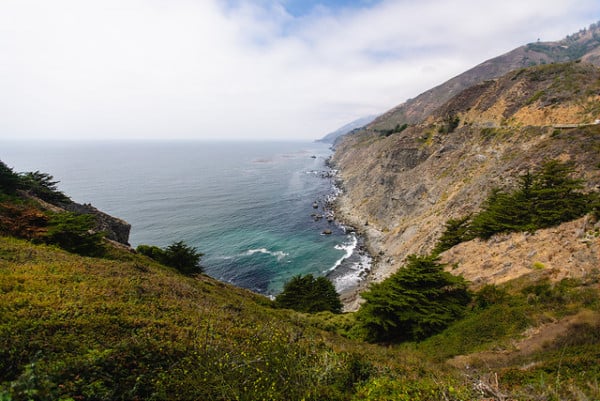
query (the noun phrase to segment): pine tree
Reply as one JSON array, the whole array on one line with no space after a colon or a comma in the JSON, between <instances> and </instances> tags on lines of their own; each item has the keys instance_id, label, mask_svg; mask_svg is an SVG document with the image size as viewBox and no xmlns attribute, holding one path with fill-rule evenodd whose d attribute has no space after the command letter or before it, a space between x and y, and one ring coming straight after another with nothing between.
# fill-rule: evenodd
<instances>
[{"instance_id":1,"label":"pine tree","mask_svg":"<svg viewBox=\"0 0 600 401\"><path fill-rule=\"evenodd\" d=\"M573 166L553 160L545 164L535 178L531 189L533 201L533 221L536 227L541 228L549 227L563 222L575 219L582 216L588 211L592 198L582 193L583 187L583 180L570 178L574 171Z\"/></svg>"},{"instance_id":2,"label":"pine tree","mask_svg":"<svg viewBox=\"0 0 600 401\"><path fill-rule=\"evenodd\" d=\"M284 285L284 290L275 298L275 303L278 307L292 309L302 312L312 313L323 311L330 311L334 313L341 313L342 309L342 304L333 284L325 277L320 277L316 278L309 274L304 276L300 275L294 277Z\"/></svg>"},{"instance_id":3,"label":"pine tree","mask_svg":"<svg viewBox=\"0 0 600 401\"><path fill-rule=\"evenodd\" d=\"M33 172L21 173L21 187L43 200L53 204L70 203L73 201L62 192L58 190L57 185L60 181L54 181L54 176L38 171Z\"/></svg>"},{"instance_id":4,"label":"pine tree","mask_svg":"<svg viewBox=\"0 0 600 401\"><path fill-rule=\"evenodd\" d=\"M532 231L575 219L592 210L594 196L583 193L583 180L570 178L574 171L572 166L554 160L544 164L541 170L535 174L528 173L521 177L518 189L511 193L506 193L497 189L493 190L489 198L484 202L481 212L474 216L470 229L475 236L486 239L497 233L506 232Z\"/></svg>"},{"instance_id":5,"label":"pine tree","mask_svg":"<svg viewBox=\"0 0 600 401\"><path fill-rule=\"evenodd\" d=\"M401 341L420 340L439 332L463 314L471 298L467 286L467 282L460 276L455 276L445 271L437 256L420 256L410 255L406 266L381 283L374 284L362 296L366 301L357 313L357 319L366 332L368 340L377 342L386 341Z\"/></svg>"},{"instance_id":6,"label":"pine tree","mask_svg":"<svg viewBox=\"0 0 600 401\"><path fill-rule=\"evenodd\" d=\"M182 241L178 241L173 243L164 249L164 258L163 263L176 269L180 272L187 275L192 275L202 273L203 268L200 265L200 260L203 255L202 253L198 252L196 248L189 246Z\"/></svg>"},{"instance_id":7,"label":"pine tree","mask_svg":"<svg viewBox=\"0 0 600 401\"><path fill-rule=\"evenodd\" d=\"M433 251L434 254L439 254L449 249L458 244L469 240L473 238L470 227L471 223L470 220L471 216L468 215L457 219L449 219L445 224L445 228Z\"/></svg>"},{"instance_id":8,"label":"pine tree","mask_svg":"<svg viewBox=\"0 0 600 401\"><path fill-rule=\"evenodd\" d=\"M10 194L14 194L19 185L20 179L18 175L2 161L0 161L0 193Z\"/></svg>"}]
</instances>

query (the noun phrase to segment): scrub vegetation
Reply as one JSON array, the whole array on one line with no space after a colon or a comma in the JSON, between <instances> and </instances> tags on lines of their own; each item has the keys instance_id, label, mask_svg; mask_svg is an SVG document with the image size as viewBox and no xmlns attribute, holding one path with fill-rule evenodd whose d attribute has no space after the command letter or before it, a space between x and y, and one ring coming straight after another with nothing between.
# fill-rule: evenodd
<instances>
[{"instance_id":1,"label":"scrub vegetation","mask_svg":"<svg viewBox=\"0 0 600 401\"><path fill-rule=\"evenodd\" d=\"M465 280L446 271L436 255L410 256L403 268L382 283L374 284L363 294L365 302L358 312L344 314L332 284L323 277L296 276L275 301L202 275L201 253L181 241L164 248L142 245L134 252L106 241L101 233L91 231L88 215L50 211L28 194L30 177L16 174L2 163L0 171L0 400L259 400L497 400L516 399L563 400L600 398L600 336L599 269L581 279L552 280L549 268L532 269L530 274L498 286L488 285L473 293ZM550 161L537 172L523 176L516 191L509 193L494 191L479 214L449 221L436 251L441 252L475 234L486 237L497 232L537 229L581 216L597 205L597 195L584 193L569 166ZM57 191L51 176L39 173L44 190ZM507 206L518 204L518 211Z\"/></svg>"}]
</instances>

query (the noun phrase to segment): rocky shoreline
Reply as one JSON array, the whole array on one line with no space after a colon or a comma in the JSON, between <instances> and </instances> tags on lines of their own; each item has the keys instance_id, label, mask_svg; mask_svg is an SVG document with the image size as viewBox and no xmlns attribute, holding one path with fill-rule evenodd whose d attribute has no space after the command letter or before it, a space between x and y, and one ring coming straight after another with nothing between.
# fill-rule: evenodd
<instances>
[{"instance_id":1,"label":"rocky shoreline","mask_svg":"<svg viewBox=\"0 0 600 401\"><path fill-rule=\"evenodd\" d=\"M332 217L334 222L340 226L347 234L352 234L356 241L351 255L343 259L339 266L335 266L326 275L334 284L345 281L338 292L345 312L357 311L362 301L359 294L367 289L373 278L373 274L380 262L378 255L371 245L371 239L367 231L360 228L359 216L353 215L347 207L347 195L344 190L343 182L339 176L339 172L332 163L331 158L325 160L329 171L324 178L331 178L333 189L332 193L325 201L327 215Z\"/></svg>"},{"instance_id":2,"label":"rocky shoreline","mask_svg":"<svg viewBox=\"0 0 600 401\"><path fill-rule=\"evenodd\" d=\"M345 312L350 312L358 310L362 301L360 297L360 293L367 289L371 282L375 281L375 272L378 271L382 262L379 254L372 245L373 238L370 237L367 231L356 227L361 227L357 223L359 216L353 214L344 206L347 194L343 193L338 196L333 205L333 209L338 223L352 231L356 236L359 241L355 253L368 255L370 261L368 269L358 282L354 286L347 288L340 292L340 298L343 304Z\"/></svg>"}]
</instances>

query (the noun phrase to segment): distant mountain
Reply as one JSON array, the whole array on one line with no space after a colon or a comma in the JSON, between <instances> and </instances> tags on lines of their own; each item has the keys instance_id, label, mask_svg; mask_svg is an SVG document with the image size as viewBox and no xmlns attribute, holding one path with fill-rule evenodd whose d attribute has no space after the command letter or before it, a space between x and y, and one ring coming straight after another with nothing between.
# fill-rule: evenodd
<instances>
[{"instance_id":1,"label":"distant mountain","mask_svg":"<svg viewBox=\"0 0 600 401\"><path fill-rule=\"evenodd\" d=\"M356 129L361 128L370 123L378 116L374 115L371 115L369 116L363 117L353 121L347 124L328 134L322 138L316 141L320 142L333 144L336 140L338 138Z\"/></svg>"},{"instance_id":2,"label":"distant mountain","mask_svg":"<svg viewBox=\"0 0 600 401\"><path fill-rule=\"evenodd\" d=\"M438 86L421 94L414 99L410 99L385 113L381 115L370 124L369 128L379 131L386 131L392 129L399 124L415 124L420 122L447 101L464 90L480 82L500 77L511 71L521 68L543 64L560 63L578 60L600 66L600 21L588 27L557 42L537 42L521 46L507 53L484 62Z\"/></svg>"}]
</instances>

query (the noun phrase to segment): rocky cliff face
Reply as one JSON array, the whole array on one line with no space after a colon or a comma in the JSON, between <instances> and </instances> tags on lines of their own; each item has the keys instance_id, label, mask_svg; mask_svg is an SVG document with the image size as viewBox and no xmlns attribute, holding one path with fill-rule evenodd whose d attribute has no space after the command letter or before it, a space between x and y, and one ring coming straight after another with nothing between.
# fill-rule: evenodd
<instances>
[{"instance_id":1,"label":"rocky cliff face","mask_svg":"<svg viewBox=\"0 0 600 401\"><path fill-rule=\"evenodd\" d=\"M600 69L585 63L569 63L518 70L496 80L483 82L462 92L425 117L421 123L410 126L401 132L386 136L371 128L345 138L337 148L332 162L340 168L345 192L339 199L338 209L345 219L366 234L371 252L379 258L370 280L380 281L400 267L407 255L428 253L440 235L447 220L476 212L493 187L511 188L517 181L518 176L528 170L534 170L545 161L552 159L573 162L580 177L585 179L589 190L600 188L600 125L594 123L600 116ZM492 245L481 243L484 248Z\"/></svg>"},{"instance_id":2,"label":"rocky cliff face","mask_svg":"<svg viewBox=\"0 0 600 401\"><path fill-rule=\"evenodd\" d=\"M73 201L66 203L62 202L54 204L49 203L27 192L20 191L20 196L34 201L44 210L48 210L57 213L68 211L79 214L88 214L94 216L95 222L95 226L93 230L97 232L104 232L105 238L128 248L130 246L129 241L129 237L131 228L130 224L123 220L112 216L97 209L90 204L79 204Z\"/></svg>"},{"instance_id":3,"label":"rocky cliff face","mask_svg":"<svg viewBox=\"0 0 600 401\"><path fill-rule=\"evenodd\" d=\"M109 215L101 211L89 204L79 204L74 202L64 205L64 209L71 212L82 214L89 214L94 216L96 223L95 231L104 232L107 239L129 246L129 237L131 228L130 224L123 220Z\"/></svg>"}]
</instances>

